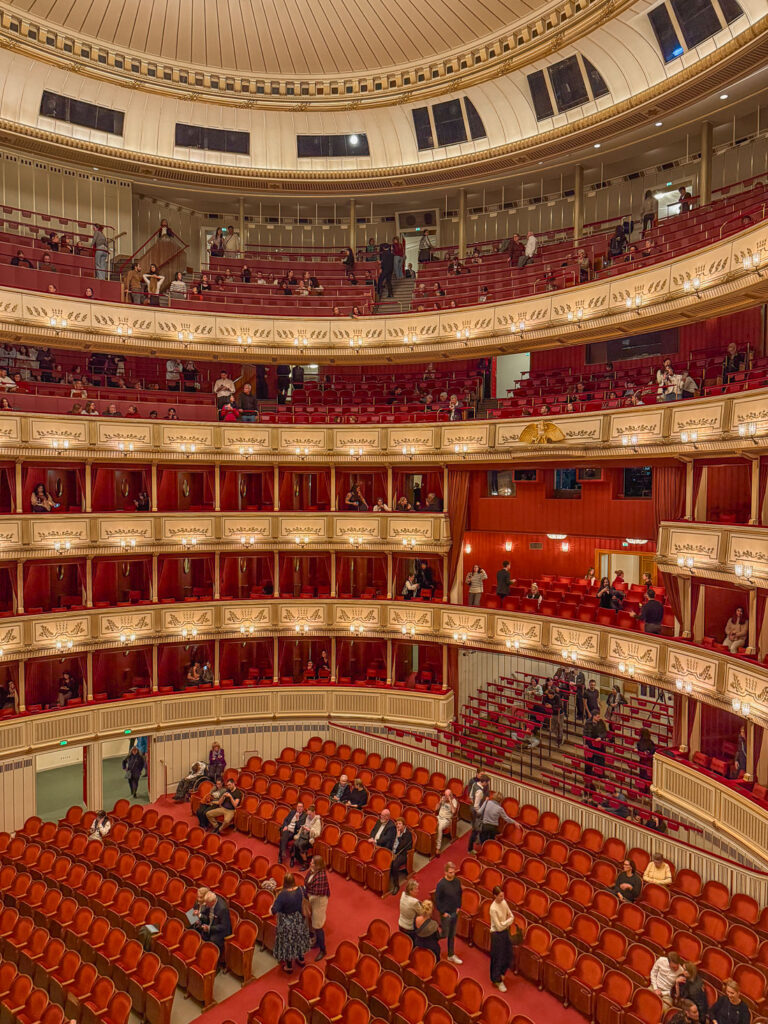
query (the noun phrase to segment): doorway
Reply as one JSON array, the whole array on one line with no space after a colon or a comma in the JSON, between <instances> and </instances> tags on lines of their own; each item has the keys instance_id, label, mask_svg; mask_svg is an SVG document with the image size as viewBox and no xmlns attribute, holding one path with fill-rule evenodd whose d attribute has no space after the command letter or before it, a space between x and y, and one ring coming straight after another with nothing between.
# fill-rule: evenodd
<instances>
[{"instance_id":1,"label":"doorway","mask_svg":"<svg viewBox=\"0 0 768 1024\"><path fill-rule=\"evenodd\" d=\"M623 570L626 584L640 584L643 574L647 572L651 574L652 581L656 583L656 572L654 556L650 553L634 554L622 550L596 549L595 556L595 567L599 578L607 576L612 582L618 570Z\"/></svg>"},{"instance_id":2,"label":"doorway","mask_svg":"<svg viewBox=\"0 0 768 1024\"><path fill-rule=\"evenodd\" d=\"M81 746L65 746L53 751L37 754L35 761L36 783L36 806L35 813L44 821L58 821L65 816L69 808L73 806L86 807L85 748Z\"/></svg>"},{"instance_id":3,"label":"doorway","mask_svg":"<svg viewBox=\"0 0 768 1024\"><path fill-rule=\"evenodd\" d=\"M101 748L102 756L102 801L104 809L111 808L120 798L126 798L136 803L144 804L149 803L150 742L148 737L134 736L104 741ZM133 799L122 765L134 744L138 746L145 759L145 768L139 781L137 796Z\"/></svg>"}]
</instances>

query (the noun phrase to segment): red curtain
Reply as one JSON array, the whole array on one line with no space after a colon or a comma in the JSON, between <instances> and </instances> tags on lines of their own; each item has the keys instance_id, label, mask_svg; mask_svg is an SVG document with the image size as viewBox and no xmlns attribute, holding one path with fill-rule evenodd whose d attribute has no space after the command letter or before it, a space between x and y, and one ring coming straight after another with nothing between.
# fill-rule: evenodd
<instances>
[{"instance_id":1,"label":"red curtain","mask_svg":"<svg viewBox=\"0 0 768 1024\"><path fill-rule=\"evenodd\" d=\"M675 618L680 625L680 629L682 632L683 620L683 616L682 601L680 589L680 582L677 576L672 574L661 571L660 574L662 583L664 587Z\"/></svg>"},{"instance_id":2,"label":"red curtain","mask_svg":"<svg viewBox=\"0 0 768 1024\"><path fill-rule=\"evenodd\" d=\"M762 458L760 461L759 488L758 507L758 523L763 524L762 513L762 509L768 483L768 460Z\"/></svg>"},{"instance_id":3,"label":"red curtain","mask_svg":"<svg viewBox=\"0 0 768 1024\"><path fill-rule=\"evenodd\" d=\"M460 469L449 469L448 476L448 512L451 534L451 547L449 559L449 571L446 583L449 593L452 587L462 560L462 551L464 536L468 523L470 474L468 470Z\"/></svg>"},{"instance_id":4,"label":"red curtain","mask_svg":"<svg viewBox=\"0 0 768 1024\"><path fill-rule=\"evenodd\" d=\"M689 698L688 703L688 717L687 744L690 753L691 739L695 727L697 715L700 714L701 703L699 701Z\"/></svg>"},{"instance_id":5,"label":"red curtain","mask_svg":"<svg viewBox=\"0 0 768 1024\"><path fill-rule=\"evenodd\" d=\"M653 492L652 496L656 535L658 535L659 524L663 521L673 521L682 519L685 512L685 478L686 470L684 465L663 465L653 468Z\"/></svg>"}]
</instances>

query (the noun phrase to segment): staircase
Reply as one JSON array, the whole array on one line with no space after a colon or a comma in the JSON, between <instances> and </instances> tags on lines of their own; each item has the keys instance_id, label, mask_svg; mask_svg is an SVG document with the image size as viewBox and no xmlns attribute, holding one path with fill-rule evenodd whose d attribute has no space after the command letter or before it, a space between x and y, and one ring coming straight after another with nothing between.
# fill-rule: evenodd
<instances>
[{"instance_id":1,"label":"staircase","mask_svg":"<svg viewBox=\"0 0 768 1024\"><path fill-rule=\"evenodd\" d=\"M385 298L373 304L373 315L381 314L385 315L404 312L410 310L415 283L415 278L403 278L399 280L393 279L393 299Z\"/></svg>"}]
</instances>

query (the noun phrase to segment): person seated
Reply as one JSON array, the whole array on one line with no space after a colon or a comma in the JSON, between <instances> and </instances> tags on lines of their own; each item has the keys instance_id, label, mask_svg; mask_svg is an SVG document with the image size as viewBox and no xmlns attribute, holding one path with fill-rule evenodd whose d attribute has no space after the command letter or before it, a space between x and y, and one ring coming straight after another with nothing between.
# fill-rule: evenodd
<instances>
[{"instance_id":1,"label":"person seated","mask_svg":"<svg viewBox=\"0 0 768 1024\"><path fill-rule=\"evenodd\" d=\"M709 1009L708 1024L750 1024L751 1018L751 1012L747 1004L742 998L739 984L731 978L724 982L724 992Z\"/></svg>"},{"instance_id":2,"label":"person seated","mask_svg":"<svg viewBox=\"0 0 768 1024\"><path fill-rule=\"evenodd\" d=\"M74 678L70 672L64 671L60 677L57 698L57 705L60 707L66 706L70 700L76 699L79 691L78 686Z\"/></svg>"},{"instance_id":3,"label":"person seated","mask_svg":"<svg viewBox=\"0 0 768 1024\"><path fill-rule=\"evenodd\" d=\"M668 1024L699 1024L703 1024L706 1020L706 1016L702 1016L699 1008L696 1003L689 999L679 999L677 1012L668 1020Z\"/></svg>"},{"instance_id":4,"label":"person seated","mask_svg":"<svg viewBox=\"0 0 768 1024\"><path fill-rule=\"evenodd\" d=\"M40 483L35 487L30 499L31 509L31 513L48 513L60 507L60 503L55 502L52 497L46 489L44 484Z\"/></svg>"},{"instance_id":5,"label":"person seated","mask_svg":"<svg viewBox=\"0 0 768 1024\"><path fill-rule=\"evenodd\" d=\"M669 865L664 859L661 852L653 853L652 859L647 866L643 875L643 882L650 883L667 887L672 885L672 873Z\"/></svg>"},{"instance_id":6,"label":"person seated","mask_svg":"<svg viewBox=\"0 0 768 1024\"><path fill-rule=\"evenodd\" d=\"M379 513L384 512L391 512L390 508L383 498L378 498L372 510Z\"/></svg>"},{"instance_id":7,"label":"person seated","mask_svg":"<svg viewBox=\"0 0 768 1024\"><path fill-rule=\"evenodd\" d=\"M543 595L536 582L532 582L531 586L526 595L526 599L531 600L535 600L539 608L543 599Z\"/></svg>"},{"instance_id":8,"label":"person seated","mask_svg":"<svg viewBox=\"0 0 768 1024\"><path fill-rule=\"evenodd\" d=\"M678 397L678 393L679 375L675 372L670 359L664 359L662 367L656 372L657 396L659 401L675 401Z\"/></svg>"},{"instance_id":9,"label":"person seated","mask_svg":"<svg viewBox=\"0 0 768 1024\"><path fill-rule=\"evenodd\" d=\"M19 706L18 693L15 682L10 678L5 684L0 683L0 710L7 711L17 714L19 710Z\"/></svg>"},{"instance_id":10,"label":"person seated","mask_svg":"<svg viewBox=\"0 0 768 1024\"><path fill-rule=\"evenodd\" d=\"M729 383L733 380L734 375L744 370L746 363L746 358L744 353L739 350L735 342L730 342L727 347L722 366L722 382L724 385Z\"/></svg>"},{"instance_id":11,"label":"person seated","mask_svg":"<svg viewBox=\"0 0 768 1024\"><path fill-rule=\"evenodd\" d=\"M282 864L287 852L292 845L307 816L303 802L299 801L293 810L289 810L284 817L281 823L279 838L279 843L278 862Z\"/></svg>"},{"instance_id":12,"label":"person seated","mask_svg":"<svg viewBox=\"0 0 768 1024\"><path fill-rule=\"evenodd\" d=\"M622 226L618 225L614 233L609 242L608 255L611 260L617 259L624 254L627 244L627 238Z\"/></svg>"},{"instance_id":13,"label":"person seated","mask_svg":"<svg viewBox=\"0 0 768 1024\"><path fill-rule=\"evenodd\" d=\"M679 376L678 389L678 394L681 399L691 399L696 397L699 390L699 386L686 368Z\"/></svg>"},{"instance_id":14,"label":"person seated","mask_svg":"<svg viewBox=\"0 0 768 1024\"><path fill-rule=\"evenodd\" d=\"M103 842L106 837L111 831L111 823L108 816L104 810L98 811L89 831L88 840L96 839Z\"/></svg>"},{"instance_id":15,"label":"person seated","mask_svg":"<svg viewBox=\"0 0 768 1024\"><path fill-rule=\"evenodd\" d=\"M226 788L221 778L217 778L214 782L213 788L201 802L196 812L197 817L200 825L204 830L210 830L212 826L207 816L208 811L220 806L226 792Z\"/></svg>"},{"instance_id":16,"label":"person seated","mask_svg":"<svg viewBox=\"0 0 768 1024\"><path fill-rule=\"evenodd\" d=\"M342 774L331 791L330 796L331 802L338 802L343 804L348 802L353 789L349 784L349 780L347 774Z\"/></svg>"},{"instance_id":17,"label":"person seated","mask_svg":"<svg viewBox=\"0 0 768 1024\"><path fill-rule=\"evenodd\" d=\"M345 498L345 504L347 508L353 511L362 512L368 511L369 507L362 494L360 483L353 483L350 487Z\"/></svg>"},{"instance_id":18,"label":"person seated","mask_svg":"<svg viewBox=\"0 0 768 1024\"><path fill-rule=\"evenodd\" d=\"M413 836L411 831L407 829L403 818L399 817L395 824L395 833L390 846L392 853L392 858L390 866L390 884L392 892L396 894L399 888L401 871L407 873L408 854L413 848Z\"/></svg>"},{"instance_id":19,"label":"person seated","mask_svg":"<svg viewBox=\"0 0 768 1024\"><path fill-rule=\"evenodd\" d=\"M142 512L146 512L150 511L150 498L148 492L141 490L134 502L136 511Z\"/></svg>"},{"instance_id":20,"label":"person seated","mask_svg":"<svg viewBox=\"0 0 768 1024\"><path fill-rule=\"evenodd\" d=\"M312 847L322 831L322 819L317 813L314 805L309 805L303 822L298 829L294 839L290 862L292 868L297 861L301 867L306 868L308 859L311 855Z\"/></svg>"},{"instance_id":21,"label":"person seated","mask_svg":"<svg viewBox=\"0 0 768 1024\"><path fill-rule=\"evenodd\" d=\"M391 819L390 811L384 808L381 812L371 831L370 836L376 846L385 848L391 850L396 833L396 828L395 824Z\"/></svg>"},{"instance_id":22,"label":"person seated","mask_svg":"<svg viewBox=\"0 0 768 1024\"><path fill-rule=\"evenodd\" d=\"M352 790L347 801L348 805L360 809L364 808L368 801L369 795L364 785L360 779L355 779L353 785Z\"/></svg>"},{"instance_id":23,"label":"person seated","mask_svg":"<svg viewBox=\"0 0 768 1024\"><path fill-rule=\"evenodd\" d=\"M683 962L683 974L677 979L673 993L675 1000L684 1012L689 1004L693 1004L694 1009L698 1012L698 1016L683 1017L683 1021L705 1021L709 1012L709 1003L704 984L703 978L699 976L697 964L690 962Z\"/></svg>"},{"instance_id":24,"label":"person seated","mask_svg":"<svg viewBox=\"0 0 768 1024\"><path fill-rule=\"evenodd\" d=\"M625 859L623 863L622 870L618 875L611 891L617 896L620 901L629 902L634 903L640 895L642 887L642 879L636 868L634 861L630 859Z\"/></svg>"},{"instance_id":25,"label":"person seated","mask_svg":"<svg viewBox=\"0 0 768 1024\"><path fill-rule=\"evenodd\" d=\"M200 682L201 676L201 667L199 662L192 660L187 666L185 672L185 683L186 687L197 687Z\"/></svg>"},{"instance_id":26,"label":"person seated","mask_svg":"<svg viewBox=\"0 0 768 1024\"><path fill-rule=\"evenodd\" d=\"M23 251L19 249L14 257L11 258L9 265L25 267L29 269L33 269L32 262L24 256Z\"/></svg>"},{"instance_id":27,"label":"person seated","mask_svg":"<svg viewBox=\"0 0 768 1024\"><path fill-rule=\"evenodd\" d=\"M746 645L748 636L748 622L742 607L738 607L735 611L729 618L725 626L723 644L730 652L735 654Z\"/></svg>"},{"instance_id":28,"label":"person seated","mask_svg":"<svg viewBox=\"0 0 768 1024\"><path fill-rule=\"evenodd\" d=\"M416 579L416 574L414 573L409 574L404 583L401 594L405 600L411 600L418 596L420 590L420 586Z\"/></svg>"},{"instance_id":29,"label":"person seated","mask_svg":"<svg viewBox=\"0 0 768 1024\"><path fill-rule=\"evenodd\" d=\"M395 512L413 512L413 508L406 497L402 496L396 503Z\"/></svg>"},{"instance_id":30,"label":"person seated","mask_svg":"<svg viewBox=\"0 0 768 1024\"><path fill-rule=\"evenodd\" d=\"M178 784L173 798L175 802L185 802L206 776L206 766L204 762L198 760L192 764L190 770L187 774Z\"/></svg>"},{"instance_id":31,"label":"person seated","mask_svg":"<svg viewBox=\"0 0 768 1024\"><path fill-rule=\"evenodd\" d=\"M657 958L650 971L650 987L661 999L666 1011L672 1006L673 998L673 990L678 979L682 974L682 960L679 954L673 951Z\"/></svg>"},{"instance_id":32,"label":"person seated","mask_svg":"<svg viewBox=\"0 0 768 1024\"><path fill-rule=\"evenodd\" d=\"M601 608L617 610L621 608L624 598L624 593L611 586L610 581L608 577L603 577L601 581L596 595L599 601L599 605Z\"/></svg>"}]
</instances>

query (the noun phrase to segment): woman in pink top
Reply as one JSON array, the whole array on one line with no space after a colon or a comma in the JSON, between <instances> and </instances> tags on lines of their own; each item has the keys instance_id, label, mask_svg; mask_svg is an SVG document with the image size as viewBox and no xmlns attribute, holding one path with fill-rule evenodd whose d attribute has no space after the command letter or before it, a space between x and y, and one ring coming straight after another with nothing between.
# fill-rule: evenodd
<instances>
[{"instance_id":1,"label":"woman in pink top","mask_svg":"<svg viewBox=\"0 0 768 1024\"><path fill-rule=\"evenodd\" d=\"M395 236L392 241L392 249L394 257L394 271L396 280L403 278L403 272L405 249L403 241L399 236Z\"/></svg>"}]
</instances>

